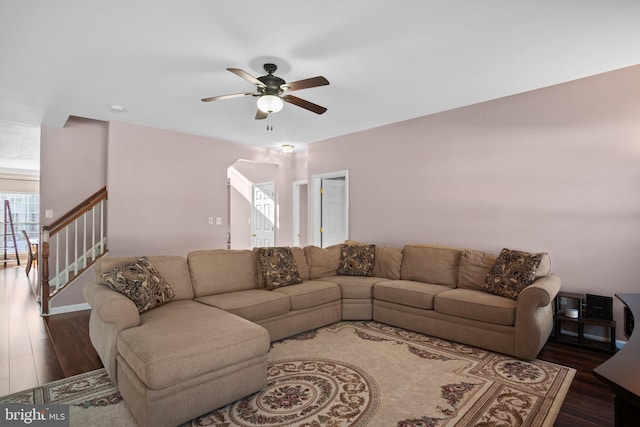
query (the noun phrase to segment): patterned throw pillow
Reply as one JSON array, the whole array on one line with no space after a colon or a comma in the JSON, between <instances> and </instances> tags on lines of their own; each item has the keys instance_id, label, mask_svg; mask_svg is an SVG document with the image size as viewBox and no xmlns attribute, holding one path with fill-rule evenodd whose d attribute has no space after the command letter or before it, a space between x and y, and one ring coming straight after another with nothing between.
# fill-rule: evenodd
<instances>
[{"instance_id":1,"label":"patterned throw pillow","mask_svg":"<svg viewBox=\"0 0 640 427\"><path fill-rule=\"evenodd\" d=\"M140 314L169 302L175 295L174 291L166 281L152 265L146 257L140 257L135 262L121 265L108 272L101 274L101 283L126 296L134 302Z\"/></svg>"},{"instance_id":2,"label":"patterned throw pillow","mask_svg":"<svg viewBox=\"0 0 640 427\"><path fill-rule=\"evenodd\" d=\"M338 275L356 276L373 276L373 271L375 264L375 245L360 245L346 244L342 247L339 266L337 272Z\"/></svg>"},{"instance_id":3,"label":"patterned throw pillow","mask_svg":"<svg viewBox=\"0 0 640 427\"><path fill-rule=\"evenodd\" d=\"M494 294L516 300L520 292L534 281L536 277L536 270L541 261L543 254L532 254L515 250L511 250L504 248L487 274L484 285L484 289L489 292Z\"/></svg>"},{"instance_id":4,"label":"patterned throw pillow","mask_svg":"<svg viewBox=\"0 0 640 427\"><path fill-rule=\"evenodd\" d=\"M302 283L298 269L290 247L263 247L255 250L259 268L264 278L267 288L272 289Z\"/></svg>"},{"instance_id":5,"label":"patterned throw pillow","mask_svg":"<svg viewBox=\"0 0 640 427\"><path fill-rule=\"evenodd\" d=\"M108 286L115 291L119 292L131 300L136 306L140 314L167 303L175 296L175 293L161 274L152 266L147 257L140 257L134 262L117 267L112 270L102 274L100 277L102 284Z\"/></svg>"}]
</instances>

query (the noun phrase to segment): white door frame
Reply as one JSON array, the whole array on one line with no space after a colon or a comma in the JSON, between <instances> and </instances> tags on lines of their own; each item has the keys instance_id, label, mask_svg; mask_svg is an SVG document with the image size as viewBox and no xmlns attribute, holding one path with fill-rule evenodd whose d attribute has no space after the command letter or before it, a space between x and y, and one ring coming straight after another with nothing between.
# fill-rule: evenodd
<instances>
[{"instance_id":1,"label":"white door frame","mask_svg":"<svg viewBox=\"0 0 640 427\"><path fill-rule=\"evenodd\" d=\"M308 180L293 181L293 244L295 246L300 246L300 242L301 220L300 216L301 206L302 201L300 195L301 187L308 184ZM309 220L305 218L304 220Z\"/></svg>"},{"instance_id":2,"label":"white door frame","mask_svg":"<svg viewBox=\"0 0 640 427\"><path fill-rule=\"evenodd\" d=\"M348 170L342 170L344 171L339 171L312 175L311 180L312 181L311 188L312 195L311 199L312 203L311 211L312 213L312 233L313 245L317 246L321 246L321 234L320 229L322 224L321 221L321 195L320 191L321 187L321 182L323 179L338 178L344 177L345 181L345 222L346 234L345 238L349 238L349 177Z\"/></svg>"}]
</instances>

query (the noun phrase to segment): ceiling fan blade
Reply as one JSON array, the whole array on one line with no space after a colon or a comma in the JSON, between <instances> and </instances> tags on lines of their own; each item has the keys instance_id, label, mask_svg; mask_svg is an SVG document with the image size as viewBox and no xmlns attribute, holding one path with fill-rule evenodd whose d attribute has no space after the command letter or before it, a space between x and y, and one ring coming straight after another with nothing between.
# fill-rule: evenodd
<instances>
[{"instance_id":1,"label":"ceiling fan blade","mask_svg":"<svg viewBox=\"0 0 640 427\"><path fill-rule=\"evenodd\" d=\"M321 76L311 78L297 81L289 83L285 83L282 88L287 90L292 91L315 87L329 85L329 81L325 77Z\"/></svg>"},{"instance_id":2,"label":"ceiling fan blade","mask_svg":"<svg viewBox=\"0 0 640 427\"><path fill-rule=\"evenodd\" d=\"M265 87L264 83L263 83L255 77L244 71L240 69L236 68L227 68L227 70L237 75L242 78L259 87Z\"/></svg>"},{"instance_id":3,"label":"ceiling fan blade","mask_svg":"<svg viewBox=\"0 0 640 427\"><path fill-rule=\"evenodd\" d=\"M258 94L250 93L240 93L236 94L233 94L217 96L210 97L204 98L200 101L205 102L206 102L222 100L235 98L247 96L258 96Z\"/></svg>"},{"instance_id":4,"label":"ceiling fan blade","mask_svg":"<svg viewBox=\"0 0 640 427\"><path fill-rule=\"evenodd\" d=\"M327 111L327 108L321 106L291 95L287 95L282 98L283 100L290 103L318 114L322 114Z\"/></svg>"},{"instance_id":5,"label":"ceiling fan blade","mask_svg":"<svg viewBox=\"0 0 640 427\"><path fill-rule=\"evenodd\" d=\"M255 119L258 120L266 119L268 117L268 113L263 111L259 109L258 109L256 113Z\"/></svg>"}]
</instances>

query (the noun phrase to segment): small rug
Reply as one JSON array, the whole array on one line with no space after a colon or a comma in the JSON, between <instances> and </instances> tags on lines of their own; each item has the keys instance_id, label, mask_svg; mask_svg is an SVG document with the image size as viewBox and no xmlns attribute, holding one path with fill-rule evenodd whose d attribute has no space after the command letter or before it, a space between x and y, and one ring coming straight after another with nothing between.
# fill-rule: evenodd
<instances>
[{"instance_id":1,"label":"small rug","mask_svg":"<svg viewBox=\"0 0 640 427\"><path fill-rule=\"evenodd\" d=\"M574 369L538 360L529 362L484 350L373 322L341 322L273 343L269 354L268 371L268 385L264 390L190 421L184 427L207 426L231 427L278 426L291 425L309 427L332 426L397 426L401 427L472 426L552 426L575 374ZM135 422L105 371L101 369L0 398L0 403L53 403L70 404L70 426L136 426Z\"/></svg>"}]
</instances>

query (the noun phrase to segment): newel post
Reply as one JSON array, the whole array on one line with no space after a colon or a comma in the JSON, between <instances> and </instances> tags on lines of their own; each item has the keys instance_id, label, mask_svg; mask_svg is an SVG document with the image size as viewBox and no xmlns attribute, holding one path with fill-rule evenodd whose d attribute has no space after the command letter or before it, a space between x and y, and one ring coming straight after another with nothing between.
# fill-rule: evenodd
<instances>
[{"instance_id":1,"label":"newel post","mask_svg":"<svg viewBox=\"0 0 640 427\"><path fill-rule=\"evenodd\" d=\"M41 234L41 243L42 265L41 299L41 311L42 315L48 315L49 307L50 290L49 287L49 241L50 235L48 226L43 226Z\"/></svg>"}]
</instances>

